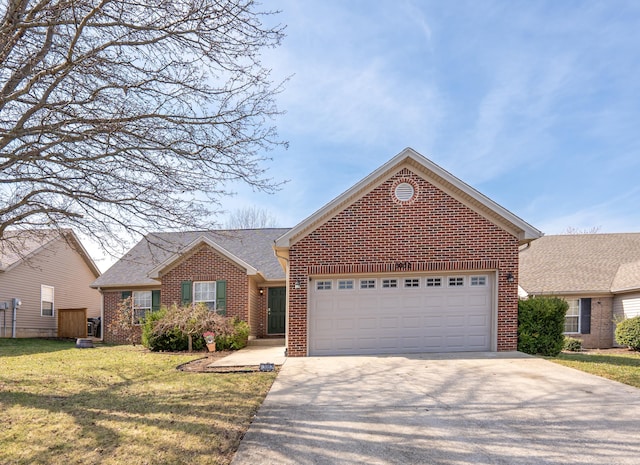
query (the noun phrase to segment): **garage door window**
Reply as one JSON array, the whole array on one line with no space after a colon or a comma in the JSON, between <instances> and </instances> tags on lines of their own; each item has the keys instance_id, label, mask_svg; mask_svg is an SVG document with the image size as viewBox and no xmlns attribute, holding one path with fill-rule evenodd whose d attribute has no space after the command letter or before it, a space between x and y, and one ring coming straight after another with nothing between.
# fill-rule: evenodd
<instances>
[{"instance_id":1,"label":"garage door window","mask_svg":"<svg viewBox=\"0 0 640 465\"><path fill-rule=\"evenodd\" d=\"M376 285L376 280L374 279L362 279L364 280L360 280L360 289L375 289Z\"/></svg>"},{"instance_id":2,"label":"garage door window","mask_svg":"<svg viewBox=\"0 0 640 465\"><path fill-rule=\"evenodd\" d=\"M426 278L426 287L441 287L442 285L442 278L438 277L428 277L430 278Z\"/></svg>"},{"instance_id":3,"label":"garage door window","mask_svg":"<svg viewBox=\"0 0 640 465\"><path fill-rule=\"evenodd\" d=\"M330 281L317 281L316 284L316 289L319 290L331 290L332 288L332 281L328 280Z\"/></svg>"},{"instance_id":4,"label":"garage door window","mask_svg":"<svg viewBox=\"0 0 640 465\"><path fill-rule=\"evenodd\" d=\"M392 288L397 288L398 286L398 280L396 279L383 279L382 282L382 288L387 288L385 289Z\"/></svg>"},{"instance_id":5,"label":"garage door window","mask_svg":"<svg viewBox=\"0 0 640 465\"><path fill-rule=\"evenodd\" d=\"M451 287L463 287L464 285L464 277L449 277L448 280L448 286Z\"/></svg>"},{"instance_id":6,"label":"garage door window","mask_svg":"<svg viewBox=\"0 0 640 465\"><path fill-rule=\"evenodd\" d=\"M341 290L350 290L354 289L354 281L352 280L339 280L338 283L338 289Z\"/></svg>"},{"instance_id":7,"label":"garage door window","mask_svg":"<svg viewBox=\"0 0 640 465\"><path fill-rule=\"evenodd\" d=\"M406 278L404 281L404 287L407 288L419 288L420 286L420 279L418 278Z\"/></svg>"},{"instance_id":8,"label":"garage door window","mask_svg":"<svg viewBox=\"0 0 640 465\"><path fill-rule=\"evenodd\" d=\"M485 276L471 276L470 281L470 286L475 287L482 287L486 286L487 281L487 277Z\"/></svg>"}]
</instances>

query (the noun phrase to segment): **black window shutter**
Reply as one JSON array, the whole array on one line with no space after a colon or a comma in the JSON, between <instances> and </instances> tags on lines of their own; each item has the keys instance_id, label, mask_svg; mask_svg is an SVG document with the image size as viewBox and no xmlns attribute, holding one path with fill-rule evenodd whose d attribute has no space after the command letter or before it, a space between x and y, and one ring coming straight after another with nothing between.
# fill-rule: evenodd
<instances>
[{"instance_id":1,"label":"black window shutter","mask_svg":"<svg viewBox=\"0 0 640 465\"><path fill-rule=\"evenodd\" d=\"M191 304L192 300L192 292L193 286L192 281L182 281L181 286L181 292L182 306L186 305Z\"/></svg>"},{"instance_id":2,"label":"black window shutter","mask_svg":"<svg viewBox=\"0 0 640 465\"><path fill-rule=\"evenodd\" d=\"M160 309L161 303L161 295L160 290L152 290L152 311L157 311Z\"/></svg>"},{"instance_id":3,"label":"black window shutter","mask_svg":"<svg viewBox=\"0 0 640 465\"><path fill-rule=\"evenodd\" d=\"M128 299L128 298L132 297L132 291L123 291L121 294L121 299L124 300Z\"/></svg>"},{"instance_id":4,"label":"black window shutter","mask_svg":"<svg viewBox=\"0 0 640 465\"><path fill-rule=\"evenodd\" d=\"M591 298L584 298L580 300L580 334L590 334L591 330Z\"/></svg>"}]
</instances>

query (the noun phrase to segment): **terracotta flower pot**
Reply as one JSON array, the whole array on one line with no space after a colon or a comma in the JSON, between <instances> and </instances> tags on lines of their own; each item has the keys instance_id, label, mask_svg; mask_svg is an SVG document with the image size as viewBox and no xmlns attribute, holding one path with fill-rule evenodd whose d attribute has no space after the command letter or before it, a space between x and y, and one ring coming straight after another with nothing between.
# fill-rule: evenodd
<instances>
[{"instance_id":1,"label":"terracotta flower pot","mask_svg":"<svg viewBox=\"0 0 640 465\"><path fill-rule=\"evenodd\" d=\"M206 344L209 351L210 352L215 352L216 350L216 346L215 342L211 343L208 343Z\"/></svg>"}]
</instances>

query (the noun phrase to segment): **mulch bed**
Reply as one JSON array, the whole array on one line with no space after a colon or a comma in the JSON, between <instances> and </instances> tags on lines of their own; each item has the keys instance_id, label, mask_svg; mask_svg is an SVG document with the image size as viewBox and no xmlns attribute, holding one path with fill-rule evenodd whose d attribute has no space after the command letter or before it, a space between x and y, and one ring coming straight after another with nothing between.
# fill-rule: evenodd
<instances>
[{"instance_id":1,"label":"mulch bed","mask_svg":"<svg viewBox=\"0 0 640 465\"><path fill-rule=\"evenodd\" d=\"M615 348L601 349L583 349L577 352L563 351L565 353L570 354L583 353L597 355L614 355L618 354L627 355L636 355L640 354L640 352L631 350L632 349L620 347Z\"/></svg>"},{"instance_id":2,"label":"mulch bed","mask_svg":"<svg viewBox=\"0 0 640 465\"><path fill-rule=\"evenodd\" d=\"M221 351L208 354L204 357L178 366L177 369L181 371L195 373L247 373L260 372L260 365L250 366L212 367L209 365L215 362L215 361L228 355L231 352L225 351ZM279 368L276 366L274 371L278 372Z\"/></svg>"}]
</instances>

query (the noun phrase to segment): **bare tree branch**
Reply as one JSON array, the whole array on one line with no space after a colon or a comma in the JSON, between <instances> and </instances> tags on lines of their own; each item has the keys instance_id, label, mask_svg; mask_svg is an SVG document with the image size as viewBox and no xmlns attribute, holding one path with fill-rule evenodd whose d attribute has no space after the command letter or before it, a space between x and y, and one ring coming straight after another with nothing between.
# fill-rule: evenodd
<instances>
[{"instance_id":1,"label":"bare tree branch","mask_svg":"<svg viewBox=\"0 0 640 465\"><path fill-rule=\"evenodd\" d=\"M0 0L0 242L6 230L40 227L72 228L102 244L113 253L120 253L123 235L135 239L151 230L205 229L217 226L214 214L231 181L241 181L267 193L276 190L281 184L265 176L264 164L268 150L287 145L279 140L272 119L279 114L274 101L283 84L274 84L259 57L265 48L278 46L283 37L283 26L265 26L273 12L259 12L253 0Z\"/></svg>"},{"instance_id":2,"label":"bare tree branch","mask_svg":"<svg viewBox=\"0 0 640 465\"><path fill-rule=\"evenodd\" d=\"M229 229L245 229L268 228L277 227L277 220L275 216L266 210L253 206L238 209L230 214L225 226Z\"/></svg>"}]
</instances>

